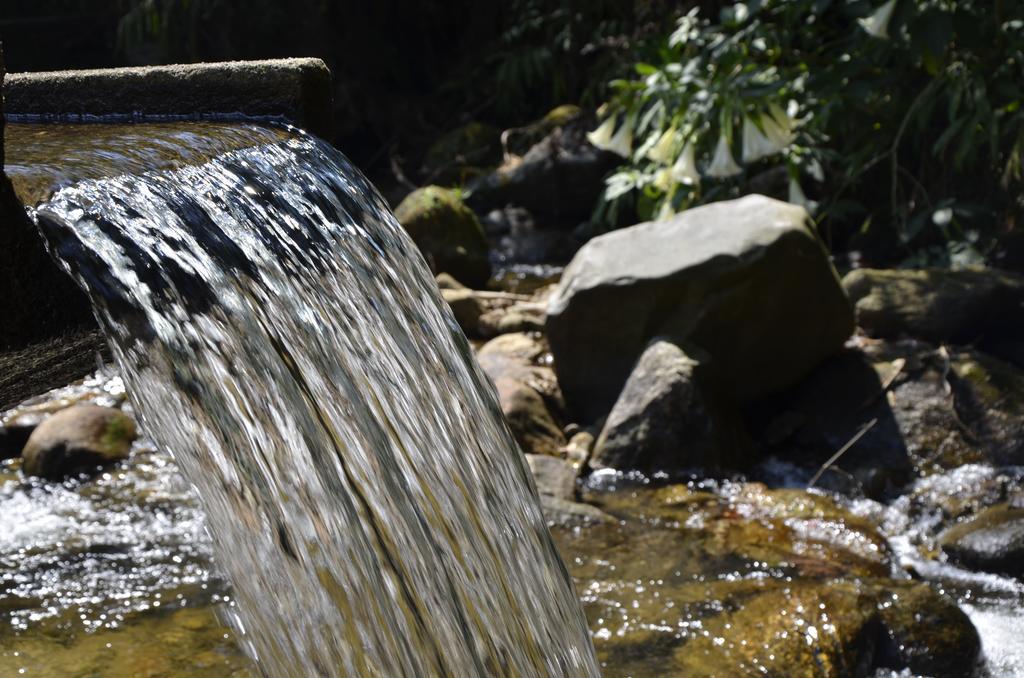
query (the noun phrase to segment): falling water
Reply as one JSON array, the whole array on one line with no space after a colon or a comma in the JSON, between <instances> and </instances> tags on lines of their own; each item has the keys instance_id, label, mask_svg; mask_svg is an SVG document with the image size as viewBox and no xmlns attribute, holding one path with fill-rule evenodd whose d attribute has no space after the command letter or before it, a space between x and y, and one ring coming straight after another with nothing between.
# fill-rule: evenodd
<instances>
[{"instance_id":1,"label":"falling water","mask_svg":"<svg viewBox=\"0 0 1024 678\"><path fill-rule=\"evenodd\" d=\"M336 151L312 136L249 125L249 145L188 162L125 174L104 171L60 188L35 214L51 249L90 295L146 431L173 454L203 501L218 563L232 581L238 603L232 623L263 671L270 675L597 675L595 657L571 581L552 544L523 458L503 422L495 397L418 253L371 184Z\"/></svg>"}]
</instances>

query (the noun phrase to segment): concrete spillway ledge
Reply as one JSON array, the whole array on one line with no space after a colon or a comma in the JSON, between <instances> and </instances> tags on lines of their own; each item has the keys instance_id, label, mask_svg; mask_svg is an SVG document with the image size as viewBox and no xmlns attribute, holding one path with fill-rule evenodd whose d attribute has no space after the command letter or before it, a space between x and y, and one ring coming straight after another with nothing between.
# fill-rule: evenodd
<instances>
[{"instance_id":1,"label":"concrete spillway ledge","mask_svg":"<svg viewBox=\"0 0 1024 678\"><path fill-rule=\"evenodd\" d=\"M18 74L5 75L0 53L0 88L3 94L3 108L0 112L0 134L6 113L11 119L86 121L111 117L121 120L244 118L283 120L330 140L333 117L331 74L322 60L308 58ZM95 369L97 355L108 351L96 326L86 297L47 255L40 238L5 175L0 176L0 411L49 389L67 384ZM0 142L0 167L3 162L3 146Z\"/></svg>"},{"instance_id":2,"label":"concrete spillway ledge","mask_svg":"<svg viewBox=\"0 0 1024 678\"><path fill-rule=\"evenodd\" d=\"M330 141L333 116L330 72L322 60L310 57L259 61L209 63L108 69L9 74L4 85L4 107L11 117L53 116L78 119L106 116L138 118L183 117L207 118L236 116L283 119Z\"/></svg>"}]
</instances>

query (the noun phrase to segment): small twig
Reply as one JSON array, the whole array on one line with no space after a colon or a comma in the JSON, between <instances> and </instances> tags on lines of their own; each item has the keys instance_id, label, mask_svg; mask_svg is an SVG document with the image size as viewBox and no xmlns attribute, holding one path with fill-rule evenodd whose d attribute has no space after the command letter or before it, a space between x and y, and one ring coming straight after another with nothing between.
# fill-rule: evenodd
<instances>
[{"instance_id":1,"label":"small twig","mask_svg":"<svg viewBox=\"0 0 1024 678\"><path fill-rule=\"evenodd\" d=\"M878 418L874 418L862 427L856 434L822 465L809 482L807 486L808 489L814 487L823 474L863 437L866 433L878 423Z\"/></svg>"},{"instance_id":2,"label":"small twig","mask_svg":"<svg viewBox=\"0 0 1024 678\"><path fill-rule=\"evenodd\" d=\"M871 396L863 402L857 411L859 412L874 404L879 398L888 392L897 379L902 373L906 365L906 359L902 358L898 358L892 362L893 372L883 382L879 391Z\"/></svg>"}]
</instances>

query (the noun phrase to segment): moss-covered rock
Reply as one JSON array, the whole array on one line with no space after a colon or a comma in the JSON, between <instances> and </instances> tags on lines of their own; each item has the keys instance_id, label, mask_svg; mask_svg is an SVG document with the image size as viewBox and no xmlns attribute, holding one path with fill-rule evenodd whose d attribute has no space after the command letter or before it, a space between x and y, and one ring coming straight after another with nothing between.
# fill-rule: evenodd
<instances>
[{"instance_id":1,"label":"moss-covered rock","mask_svg":"<svg viewBox=\"0 0 1024 678\"><path fill-rule=\"evenodd\" d=\"M126 458L137 435L136 427L132 418L117 409L92 405L77 405L61 411L41 423L31 434L22 453L24 473L55 480Z\"/></svg>"},{"instance_id":2,"label":"moss-covered rock","mask_svg":"<svg viewBox=\"0 0 1024 678\"><path fill-rule=\"evenodd\" d=\"M483 230L477 217L462 201L457 192L436 186L426 186L408 195L395 210L395 216L414 240L435 273L444 272L472 287L483 287L490 275L490 264L488 258L488 246Z\"/></svg>"},{"instance_id":3,"label":"moss-covered rock","mask_svg":"<svg viewBox=\"0 0 1024 678\"><path fill-rule=\"evenodd\" d=\"M1024 337L1024 316L1019 312L1024 305L1024 276L1004 271L978 268L954 271L942 269L896 270L861 269L853 271L843 278L843 286L855 304L858 325L873 336L894 338L903 335L939 342L945 341L962 342L975 341L987 336L1006 337Z\"/></svg>"},{"instance_id":4,"label":"moss-covered rock","mask_svg":"<svg viewBox=\"0 0 1024 678\"><path fill-rule=\"evenodd\" d=\"M835 582L826 586L794 584L756 596L733 612L710 619L703 625L702 634L680 647L674 655L678 670L688 676L757 675L794 677L799 676L867 676L873 663L880 621L871 599L852 584Z\"/></svg>"},{"instance_id":5,"label":"moss-covered rock","mask_svg":"<svg viewBox=\"0 0 1024 678\"><path fill-rule=\"evenodd\" d=\"M485 171L500 164L502 159L501 131L492 125L474 121L450 131L439 138L431 145L424 156L423 171L428 181L447 184L452 183L461 183L481 175Z\"/></svg>"}]
</instances>

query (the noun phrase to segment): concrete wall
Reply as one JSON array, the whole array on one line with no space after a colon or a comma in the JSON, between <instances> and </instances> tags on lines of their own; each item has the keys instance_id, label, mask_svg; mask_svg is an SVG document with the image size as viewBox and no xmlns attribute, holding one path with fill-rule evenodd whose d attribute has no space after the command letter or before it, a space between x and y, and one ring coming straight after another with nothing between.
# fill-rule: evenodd
<instances>
[{"instance_id":1,"label":"concrete wall","mask_svg":"<svg viewBox=\"0 0 1024 678\"><path fill-rule=\"evenodd\" d=\"M6 110L13 115L46 116L57 114L72 119L81 116L125 116L222 117L241 116L283 118L331 142L333 116L330 72L322 60L313 58L269 60L33 73L8 74L4 94Z\"/></svg>"},{"instance_id":2,"label":"concrete wall","mask_svg":"<svg viewBox=\"0 0 1024 678\"><path fill-rule=\"evenodd\" d=\"M284 119L330 140L332 115L330 72L318 58L23 74L3 74L3 59L0 51L0 165L3 159L2 135L5 112L14 116L75 117L99 115L126 115L130 117L224 117L241 116ZM97 357L109 352L96 326L88 299L49 257L38 234L4 174L0 173L0 411L46 390L69 383L95 368Z\"/></svg>"}]
</instances>

